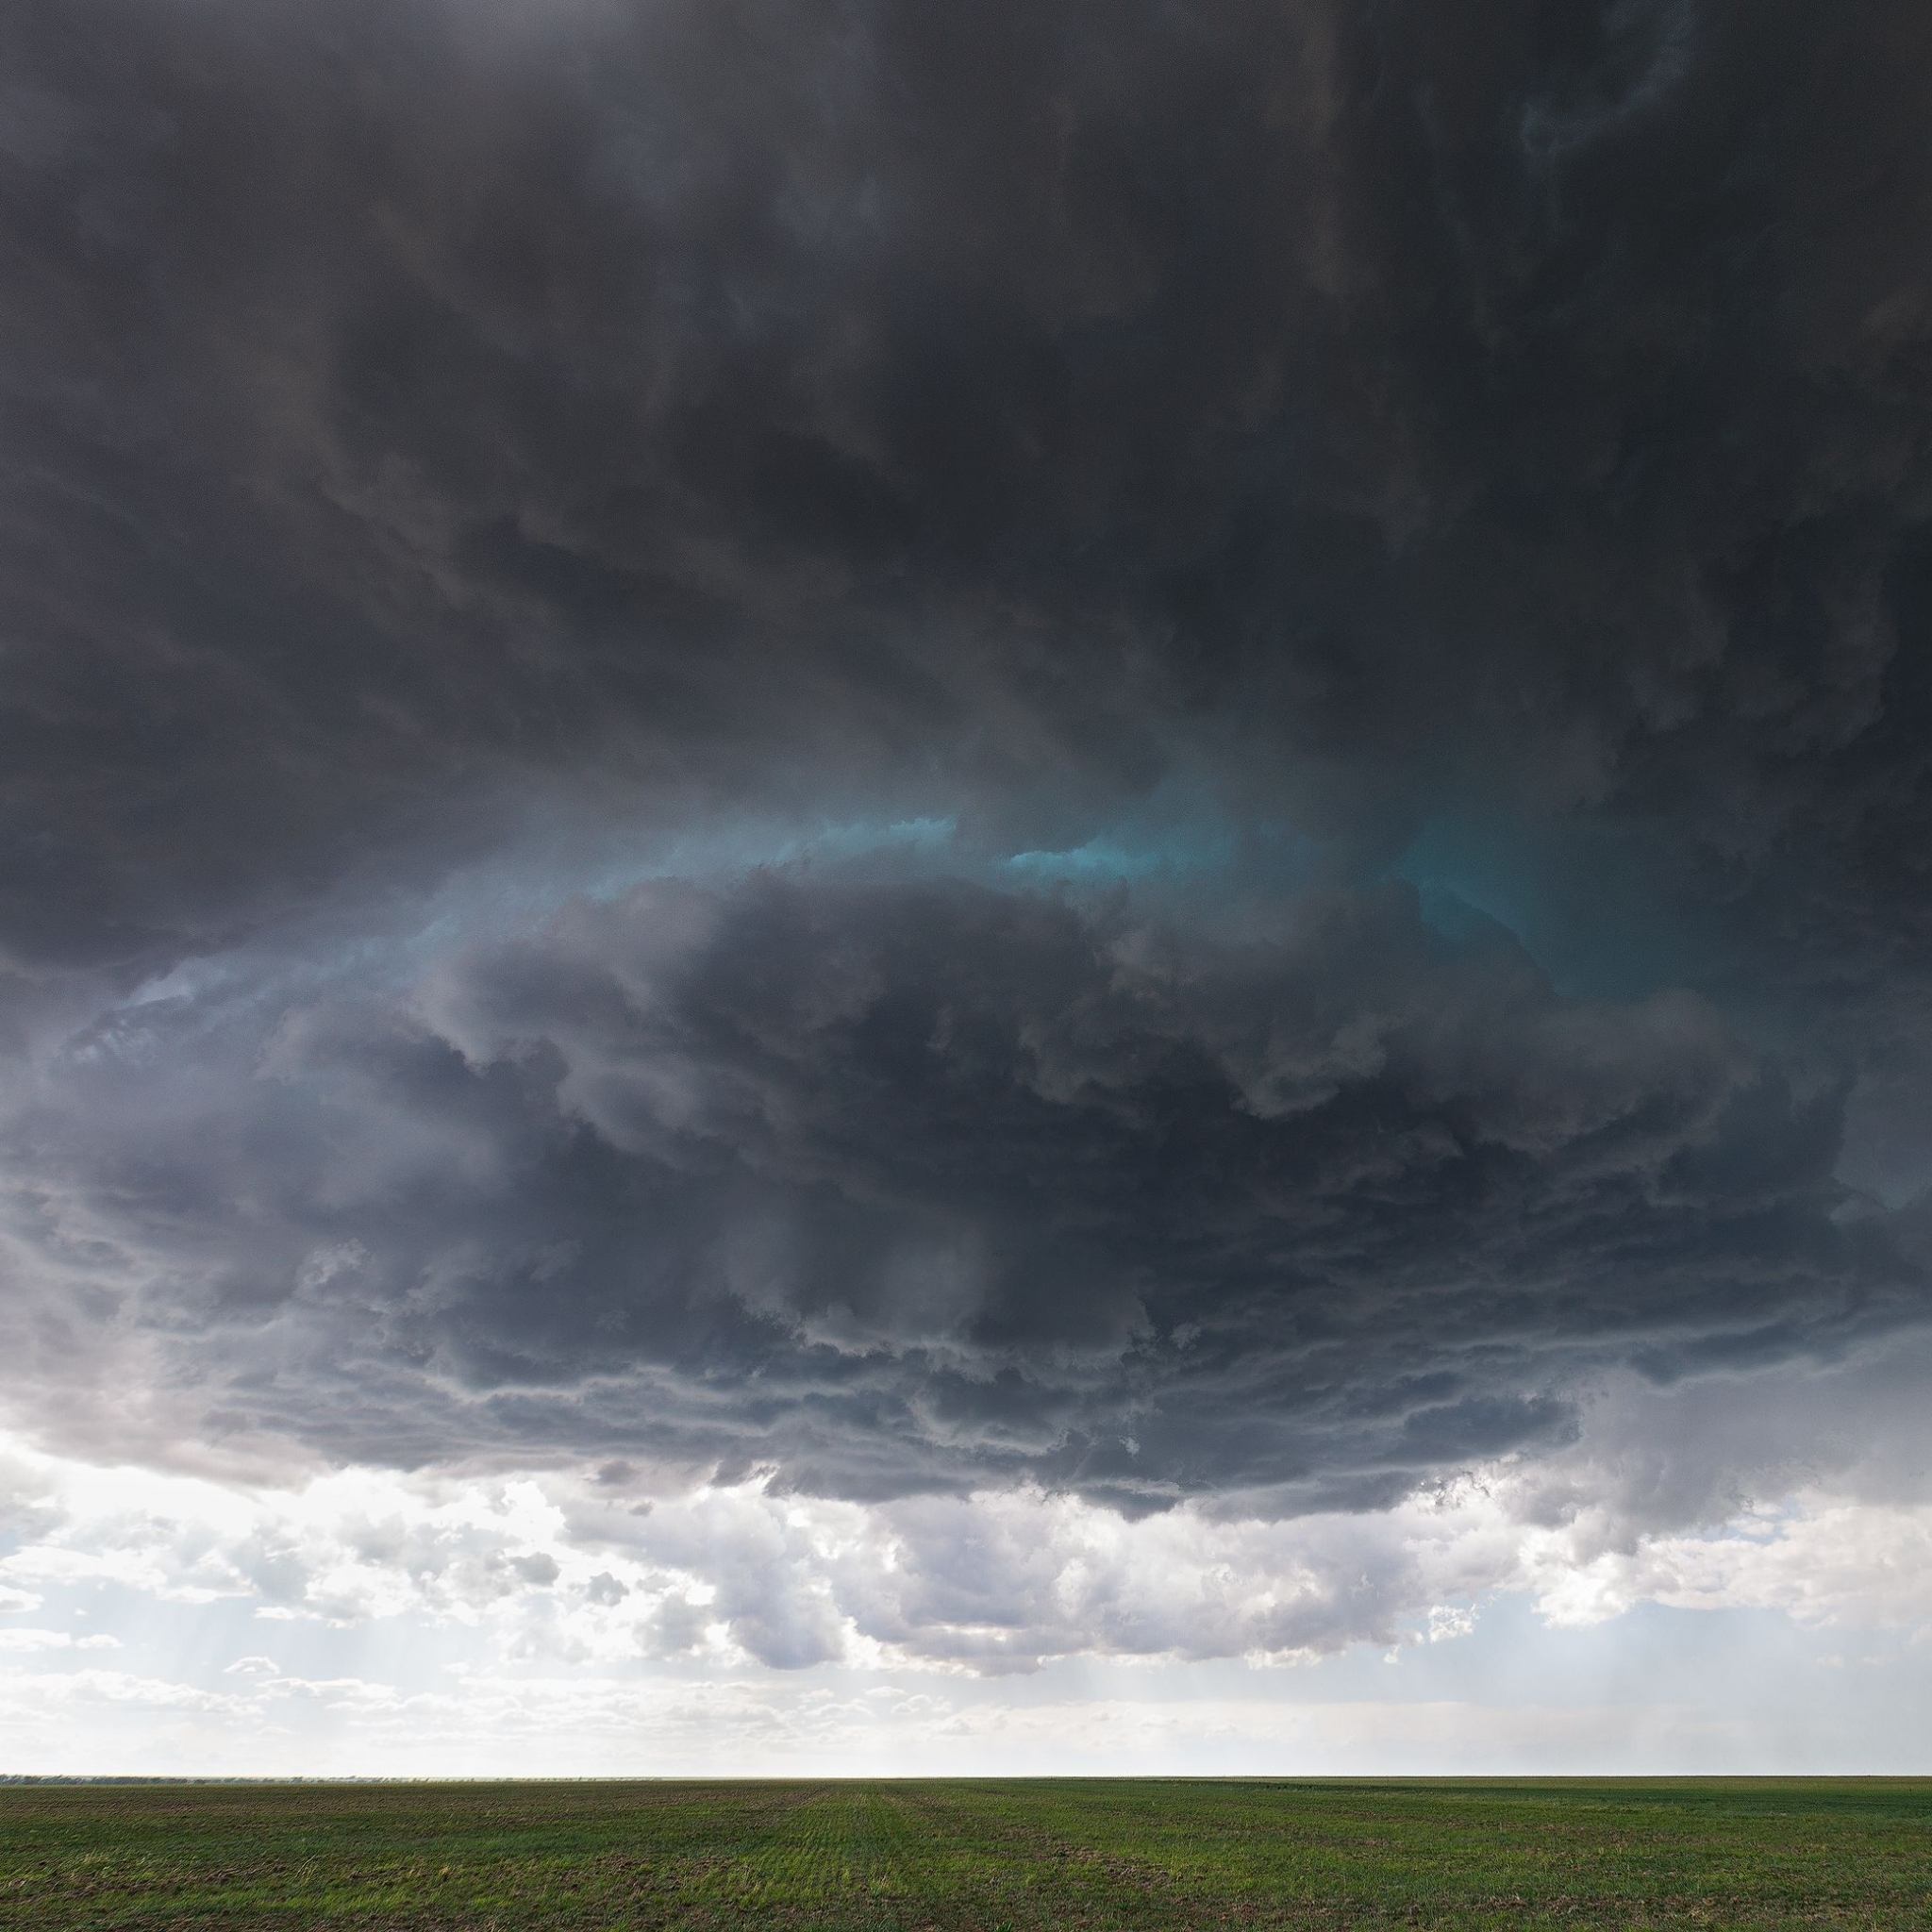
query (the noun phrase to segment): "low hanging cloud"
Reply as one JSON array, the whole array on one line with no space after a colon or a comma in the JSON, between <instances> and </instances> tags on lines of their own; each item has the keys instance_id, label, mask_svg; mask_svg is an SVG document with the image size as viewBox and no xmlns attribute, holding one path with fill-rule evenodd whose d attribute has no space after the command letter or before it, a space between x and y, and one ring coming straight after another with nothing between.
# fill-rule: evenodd
<instances>
[{"instance_id":1,"label":"low hanging cloud","mask_svg":"<svg viewBox=\"0 0 1932 1932\"><path fill-rule=\"evenodd\" d=\"M1385 1511L1275 1517L1223 1496L1141 1517L1031 1485L862 1504L783 1494L771 1480L653 1490L637 1468L609 1464L505 1476L345 1470L251 1494L204 1478L103 1470L14 1448L0 1474L0 1511L11 1535L0 1575L8 1613L38 1620L0 1635L11 1652L84 1654L124 1647L108 1630L55 1627L73 1607L111 1621L145 1654L145 1631L172 1613L228 1609L231 1689L267 1695L333 1694L291 1679L275 1654L314 1655L305 1632L412 1628L464 1667L706 1674L838 1668L1009 1679L1068 1658L1306 1667L1366 1641L1399 1655L1469 1638L1512 1591L1559 1629L1597 1624L1640 1605L1780 1611L1807 1625L1918 1642L1932 1624L1926 1566L1907 1559L1932 1533L1924 1483L1923 1347L1827 1370L1795 1367L1711 1388L1660 1391L1628 1375L1607 1383L1587 1408L1577 1441L1555 1452L1493 1457Z\"/></svg>"},{"instance_id":2,"label":"low hanging cloud","mask_svg":"<svg viewBox=\"0 0 1932 1932\"><path fill-rule=\"evenodd\" d=\"M1499 927L1444 937L1405 886L1258 903L1189 927L1135 898L767 872L724 887L661 881L608 902L577 901L522 936L444 953L378 992L360 972L314 984L235 974L122 1005L64 1040L6 1130L20 1170L15 1251L108 1352L137 1346L198 1429L282 1437L334 1457L414 1463L486 1451L632 1456L732 1481L764 1466L802 1491L859 1499L1031 1480L1141 1509L1224 1489L1273 1491L1281 1509L1381 1506L1474 1461L1572 1441L1579 1391L1618 1365L1661 1379L1836 1355L1926 1313L1908 1218L1852 1214L1834 1174L1841 1091L1801 1092L1695 996L1566 1000ZM92 1358L68 1328L42 1349L43 1424L61 1426L61 1357Z\"/></svg>"}]
</instances>

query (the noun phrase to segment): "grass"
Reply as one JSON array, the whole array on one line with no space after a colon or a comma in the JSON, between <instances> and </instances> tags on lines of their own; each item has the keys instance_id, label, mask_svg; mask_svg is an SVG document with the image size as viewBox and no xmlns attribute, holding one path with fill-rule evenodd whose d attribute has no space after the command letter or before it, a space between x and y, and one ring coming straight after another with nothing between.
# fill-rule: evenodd
<instances>
[{"instance_id":1,"label":"grass","mask_svg":"<svg viewBox=\"0 0 1932 1932\"><path fill-rule=\"evenodd\" d=\"M66 1928L498 1928L872 1927L941 1932L1059 1927L1932 1926L1932 1780L1683 1780L1584 1781L1085 1780L516 1784L14 1786L0 1788L0 1927Z\"/></svg>"}]
</instances>

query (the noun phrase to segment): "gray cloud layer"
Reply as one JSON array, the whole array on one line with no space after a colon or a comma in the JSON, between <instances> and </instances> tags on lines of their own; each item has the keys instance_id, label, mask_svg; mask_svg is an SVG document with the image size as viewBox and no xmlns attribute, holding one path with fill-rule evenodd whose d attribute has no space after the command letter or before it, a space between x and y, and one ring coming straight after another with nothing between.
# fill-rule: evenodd
<instances>
[{"instance_id":1,"label":"gray cloud layer","mask_svg":"<svg viewBox=\"0 0 1932 1932\"><path fill-rule=\"evenodd\" d=\"M1138 1506L1218 1488L1278 1489L1281 1507L1374 1505L1472 1460L1570 1440L1575 1392L1614 1363L1667 1377L1832 1353L1923 1311L1922 1276L1893 1218L1846 1218L1834 1174L1840 1092L1796 1093L1692 994L1622 1003L1566 1000L1500 931L1454 941L1423 924L1411 889L1315 894L1186 931L1143 915L1137 901L768 874L724 891L666 882L604 904L580 901L525 935L441 955L411 984L376 993L352 975L307 989L258 979L127 1005L63 1042L9 1140L34 1184L43 1247L108 1256L90 1276L115 1322L166 1337L172 1373L207 1387L226 1427L277 1428L349 1455L420 1457L468 1441L779 1472L808 1490L858 1496L1031 1478Z\"/></svg>"},{"instance_id":2,"label":"gray cloud layer","mask_svg":"<svg viewBox=\"0 0 1932 1932\"><path fill-rule=\"evenodd\" d=\"M1924 1315L1917 1191L1932 1173L1924 906L1931 157L1921 10L1702 4L1206 7L140 5L87 0L0 21L0 989L6 991L7 1321L49 1426L113 1433L122 1374L210 1430L278 1429L334 1454L425 1460L483 1447L657 1457L859 1497L1033 1478L1138 1507L1234 1485L1300 1507L1384 1502L1474 1457L1568 1441L1580 1390L1616 1363L1664 1378L1831 1355ZM800 838L917 822L951 830L843 863L751 865ZM1135 838L1165 854L1160 877L1055 890L1013 857L1081 848L1133 874Z\"/></svg>"}]
</instances>

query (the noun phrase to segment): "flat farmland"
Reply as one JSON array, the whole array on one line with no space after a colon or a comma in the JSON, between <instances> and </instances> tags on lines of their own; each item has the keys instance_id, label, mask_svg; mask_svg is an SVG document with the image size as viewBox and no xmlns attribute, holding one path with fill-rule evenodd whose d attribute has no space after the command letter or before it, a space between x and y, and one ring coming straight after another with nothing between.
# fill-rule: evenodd
<instances>
[{"instance_id":1,"label":"flat farmland","mask_svg":"<svg viewBox=\"0 0 1932 1932\"><path fill-rule=\"evenodd\" d=\"M312 1784L11 1785L0 1789L0 1925L37 1928L901 1928L1514 1926L1932 1926L1932 1780L1349 1781L1118 1780Z\"/></svg>"}]
</instances>

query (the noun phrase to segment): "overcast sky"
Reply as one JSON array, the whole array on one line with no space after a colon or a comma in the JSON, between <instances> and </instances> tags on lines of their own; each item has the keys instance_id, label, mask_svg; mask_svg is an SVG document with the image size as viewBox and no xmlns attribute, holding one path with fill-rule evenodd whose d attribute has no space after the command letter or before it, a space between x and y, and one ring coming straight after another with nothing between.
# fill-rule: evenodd
<instances>
[{"instance_id":1,"label":"overcast sky","mask_svg":"<svg viewBox=\"0 0 1932 1932\"><path fill-rule=\"evenodd\" d=\"M0 1770L1923 1770L1932 1658L1932 15L1916 0L27 0L0 21Z\"/></svg>"}]
</instances>

